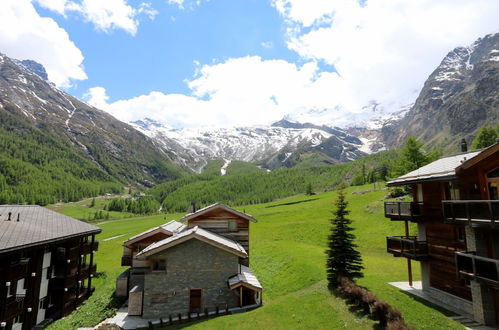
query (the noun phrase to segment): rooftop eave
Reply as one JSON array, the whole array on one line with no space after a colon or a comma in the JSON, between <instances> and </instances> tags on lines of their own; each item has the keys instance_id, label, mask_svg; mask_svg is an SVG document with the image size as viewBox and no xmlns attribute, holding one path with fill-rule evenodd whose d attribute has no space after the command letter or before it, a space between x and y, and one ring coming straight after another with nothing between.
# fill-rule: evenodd
<instances>
[{"instance_id":1,"label":"rooftop eave","mask_svg":"<svg viewBox=\"0 0 499 330\"><path fill-rule=\"evenodd\" d=\"M385 184L389 187L396 186L400 186L418 183L426 182L447 181L456 179L456 174L448 174L450 175L432 177L430 176L420 177L416 177L398 180L397 179L389 181Z\"/></svg>"},{"instance_id":2,"label":"rooftop eave","mask_svg":"<svg viewBox=\"0 0 499 330\"><path fill-rule=\"evenodd\" d=\"M94 234L98 234L102 232L102 229L98 228L100 229L90 230L92 231L81 232L76 234L63 236L53 239L46 240L17 246L9 248L4 249L0 249L0 255L20 250L28 249L33 248L39 246L49 245L55 243L66 240L82 236L86 236Z\"/></svg>"}]
</instances>

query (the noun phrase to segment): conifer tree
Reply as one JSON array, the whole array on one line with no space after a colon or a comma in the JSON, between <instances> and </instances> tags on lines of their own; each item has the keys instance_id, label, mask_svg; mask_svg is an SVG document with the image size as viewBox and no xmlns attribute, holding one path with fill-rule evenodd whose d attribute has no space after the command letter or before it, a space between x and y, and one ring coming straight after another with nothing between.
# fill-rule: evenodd
<instances>
[{"instance_id":1,"label":"conifer tree","mask_svg":"<svg viewBox=\"0 0 499 330\"><path fill-rule=\"evenodd\" d=\"M496 141L499 135L499 127L498 125L498 129L488 126L483 126L479 131L475 139L473 140L472 145L472 149L479 149L488 147L496 143Z\"/></svg>"},{"instance_id":2,"label":"conifer tree","mask_svg":"<svg viewBox=\"0 0 499 330\"><path fill-rule=\"evenodd\" d=\"M334 217L331 221L331 232L328 238L327 263L327 276L329 289L332 290L337 287L339 277L344 277L352 279L363 277L362 268L363 270L361 255L356 249L357 245L354 242L355 237L352 233L351 221L346 216L350 213L347 209L348 202L345 199L345 194L342 188L338 192L338 197L335 203L336 208L333 212Z\"/></svg>"}]
</instances>

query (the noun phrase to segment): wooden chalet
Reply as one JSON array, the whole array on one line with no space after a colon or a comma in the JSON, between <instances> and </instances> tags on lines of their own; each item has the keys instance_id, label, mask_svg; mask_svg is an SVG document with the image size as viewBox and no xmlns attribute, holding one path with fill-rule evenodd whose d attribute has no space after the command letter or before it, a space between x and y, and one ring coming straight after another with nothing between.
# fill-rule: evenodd
<instances>
[{"instance_id":1,"label":"wooden chalet","mask_svg":"<svg viewBox=\"0 0 499 330\"><path fill-rule=\"evenodd\" d=\"M422 278L422 287L424 292L445 306L450 306L484 324L499 324L499 143L485 149L467 152L466 142L462 140L462 153L440 159L389 182L388 186L406 185L411 187L413 202L385 202L385 216L392 220L405 222L405 236L387 236L387 251L396 257L407 257L409 281L412 286L412 260L420 263ZM417 223L417 233L410 235L408 222Z\"/></svg>"},{"instance_id":2,"label":"wooden chalet","mask_svg":"<svg viewBox=\"0 0 499 330\"><path fill-rule=\"evenodd\" d=\"M94 236L102 230L92 225L60 214L39 206L17 206L2 205L0 209L0 330L42 328L53 320L68 315L85 301L93 292L92 279L96 272L96 266L94 262L94 252L99 248Z\"/></svg>"},{"instance_id":3,"label":"wooden chalet","mask_svg":"<svg viewBox=\"0 0 499 330\"><path fill-rule=\"evenodd\" d=\"M261 304L262 287L249 267L249 222L257 222L253 217L222 204L217 203L188 214L179 221L171 221L161 226L150 229L127 240L124 244L124 252L121 265L132 266L117 278L116 295L129 297L128 314L151 318L182 313L197 313L211 309L256 306Z\"/></svg>"}]
</instances>

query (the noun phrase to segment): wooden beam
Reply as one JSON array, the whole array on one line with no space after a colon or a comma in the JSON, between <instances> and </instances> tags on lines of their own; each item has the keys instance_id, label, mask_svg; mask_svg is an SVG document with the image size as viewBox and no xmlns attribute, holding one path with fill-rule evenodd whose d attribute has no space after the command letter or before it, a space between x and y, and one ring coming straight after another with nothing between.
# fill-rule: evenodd
<instances>
[{"instance_id":1,"label":"wooden beam","mask_svg":"<svg viewBox=\"0 0 499 330\"><path fill-rule=\"evenodd\" d=\"M243 295L242 290L243 292L243 288L241 285L239 292L240 290L239 301L239 307L242 307L243 301Z\"/></svg>"}]
</instances>

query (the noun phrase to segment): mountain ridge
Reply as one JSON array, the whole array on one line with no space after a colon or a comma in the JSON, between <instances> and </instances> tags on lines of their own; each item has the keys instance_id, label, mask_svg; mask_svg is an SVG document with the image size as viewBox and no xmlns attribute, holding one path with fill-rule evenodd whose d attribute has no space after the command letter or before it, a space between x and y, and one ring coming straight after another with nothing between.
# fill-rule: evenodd
<instances>
[{"instance_id":1,"label":"mountain ridge","mask_svg":"<svg viewBox=\"0 0 499 330\"><path fill-rule=\"evenodd\" d=\"M42 66L33 61L20 61L14 60L2 54L0 58L0 107L8 107L11 114L58 139L75 150L79 154L89 160L117 181L126 184L130 183L148 187L160 182L166 181L180 177L185 171L174 166L167 149L157 149L149 138L131 127L131 126L116 119L109 114L93 107L58 89L48 81L44 79L44 70Z\"/></svg>"}]
</instances>

